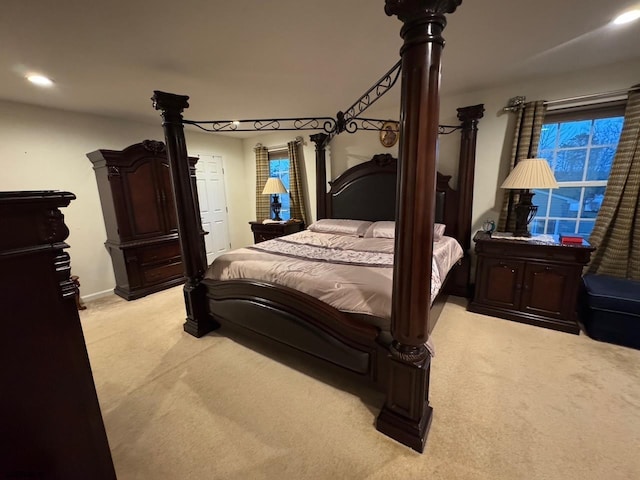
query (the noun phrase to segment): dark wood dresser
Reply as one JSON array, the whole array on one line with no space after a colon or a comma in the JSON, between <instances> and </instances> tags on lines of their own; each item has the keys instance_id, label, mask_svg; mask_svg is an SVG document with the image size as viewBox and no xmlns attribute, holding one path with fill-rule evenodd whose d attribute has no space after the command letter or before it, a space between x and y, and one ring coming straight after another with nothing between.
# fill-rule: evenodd
<instances>
[{"instance_id":1,"label":"dark wood dresser","mask_svg":"<svg viewBox=\"0 0 640 480\"><path fill-rule=\"evenodd\" d=\"M268 223L264 224L261 222L249 222L254 236L254 242L259 243L264 241L298 232L304 230L304 223L300 221L290 221L282 223Z\"/></svg>"},{"instance_id":2,"label":"dark wood dresser","mask_svg":"<svg viewBox=\"0 0 640 480\"><path fill-rule=\"evenodd\" d=\"M0 372L0 479L116 479L115 473L95 388L75 299L76 288L70 277L70 255L63 250L69 246L64 242L69 233L59 208L67 206L76 197L69 192L38 191L34 192L0 192L0 309L0 352L2 365Z\"/></svg>"},{"instance_id":3,"label":"dark wood dresser","mask_svg":"<svg viewBox=\"0 0 640 480\"><path fill-rule=\"evenodd\" d=\"M184 281L177 227L177 217L171 186L169 167L164 142L147 140L140 143L132 145L121 151L109 150L98 150L87 154L94 167L107 234L106 246L111 256L116 282L115 293L128 300L138 298L154 292L180 284ZM194 192L195 190L195 166L197 158L189 157Z\"/></svg>"},{"instance_id":4,"label":"dark wood dresser","mask_svg":"<svg viewBox=\"0 0 640 480\"><path fill-rule=\"evenodd\" d=\"M479 232L474 236L475 250L477 257L475 295L468 308L471 311L576 334L580 331L577 319L577 300L583 267L589 262L591 253L595 249L585 242L581 245L563 245L559 243L540 243L533 241L492 238L488 233Z\"/></svg>"}]
</instances>

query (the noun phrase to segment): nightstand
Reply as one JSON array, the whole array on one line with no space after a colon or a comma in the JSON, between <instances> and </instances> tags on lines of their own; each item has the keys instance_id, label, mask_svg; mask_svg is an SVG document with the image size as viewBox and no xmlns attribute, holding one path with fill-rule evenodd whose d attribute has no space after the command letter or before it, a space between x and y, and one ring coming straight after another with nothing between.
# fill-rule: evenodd
<instances>
[{"instance_id":1,"label":"nightstand","mask_svg":"<svg viewBox=\"0 0 640 480\"><path fill-rule=\"evenodd\" d=\"M254 242L257 243L301 231L304 229L304 223L300 221L291 221L280 223L268 223L264 224L261 222L253 222L249 222L254 236Z\"/></svg>"},{"instance_id":2,"label":"nightstand","mask_svg":"<svg viewBox=\"0 0 640 480\"><path fill-rule=\"evenodd\" d=\"M468 309L473 312L480 313L570 333L578 334L580 330L577 320L577 299L583 266L589 263L591 252L595 249L585 242L581 245L563 245L558 242L550 243L535 242L535 237L531 240L517 240L502 238L493 238L487 232L477 232L474 239L477 258L475 292Z\"/></svg>"}]
</instances>

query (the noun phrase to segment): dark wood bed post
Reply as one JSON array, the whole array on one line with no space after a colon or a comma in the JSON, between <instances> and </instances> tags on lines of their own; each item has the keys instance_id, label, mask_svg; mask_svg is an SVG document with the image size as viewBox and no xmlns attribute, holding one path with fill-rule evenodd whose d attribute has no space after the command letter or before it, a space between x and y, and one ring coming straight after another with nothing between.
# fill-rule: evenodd
<instances>
[{"instance_id":1,"label":"dark wood bed post","mask_svg":"<svg viewBox=\"0 0 640 480\"><path fill-rule=\"evenodd\" d=\"M458 175L458 182L459 202L456 237L462 246L464 254L460 264L453 270L450 281L448 283L447 293L468 298L471 296L470 281L470 255L474 180L476 157L476 146L478 123L484 113L484 105L480 104L472 106L458 108L458 118L462 123Z\"/></svg>"},{"instance_id":2,"label":"dark wood bed post","mask_svg":"<svg viewBox=\"0 0 640 480\"><path fill-rule=\"evenodd\" d=\"M323 219L327 217L326 178L326 147L330 138L328 134L324 133L319 133L310 135L310 139L315 143L316 147L316 207L317 219Z\"/></svg>"},{"instance_id":3,"label":"dark wood bed post","mask_svg":"<svg viewBox=\"0 0 640 480\"><path fill-rule=\"evenodd\" d=\"M192 336L201 337L219 326L207 312L206 286L201 283L207 267L206 254L202 237L202 230L197 198L192 188L191 177L184 133L182 111L189 106L188 96L176 95L155 90L152 98L154 109L162 111L163 127L165 135L167 155L169 162L173 193L174 193L178 223L178 231L185 277L184 293L187 316L183 329Z\"/></svg>"},{"instance_id":4,"label":"dark wood bed post","mask_svg":"<svg viewBox=\"0 0 640 480\"><path fill-rule=\"evenodd\" d=\"M402 62L401 112L398 190L391 323L391 332L394 339L390 349L388 386L385 404L377 419L377 430L420 452L423 451L432 415L428 399L430 364L430 356L425 346L428 336L431 276L425 273L431 271L435 209L436 171L439 119L439 99L441 54L444 44L441 34L446 24L445 13L453 13L462 0L386 0L385 11L388 15L396 15L404 23L400 33L405 42L400 51Z\"/></svg>"}]
</instances>

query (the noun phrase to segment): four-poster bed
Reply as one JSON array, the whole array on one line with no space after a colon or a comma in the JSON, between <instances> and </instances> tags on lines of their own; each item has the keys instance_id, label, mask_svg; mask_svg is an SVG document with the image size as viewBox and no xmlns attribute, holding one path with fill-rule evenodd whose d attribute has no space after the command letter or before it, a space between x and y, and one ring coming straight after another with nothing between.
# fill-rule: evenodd
<instances>
[{"instance_id":1,"label":"four-poster bed","mask_svg":"<svg viewBox=\"0 0 640 480\"><path fill-rule=\"evenodd\" d=\"M423 451L432 411L428 401L430 357L426 344L434 315L431 311L430 278L435 223L446 223L447 235L457 238L466 254L452 279L454 293L466 293L468 286L468 254L471 230L471 209L477 124L483 113L482 105L457 109L461 124L452 128L461 132L458 194L448 186L448 178L436 173L437 135L444 130L438 124L439 100L440 54L444 43L441 33L446 23L444 14L453 12L462 0L387 0L385 10L388 15L396 15L403 21L401 61L345 113L339 112L335 118L251 120L254 129L325 130L310 137L316 145L317 219L395 220L390 328L385 331L364 321L357 315L347 314L311 296L293 289L258 280L213 280L204 278L207 267L196 196L192 190L183 124L191 124L210 131L235 130L232 121L201 122L183 120L182 113L188 106L188 97L156 91L153 98L155 108L161 110L178 216L179 231L186 281L184 290L187 315L185 331L199 337L223 324L237 325L369 377L386 391L387 399L377 421L378 430L418 451ZM352 133L358 129L379 129L386 121L362 118L360 114L395 82L402 70L402 90L399 158L397 162L388 155L376 155L370 162L351 168L332 183L330 191L326 192L326 146L332 137L344 131Z\"/></svg>"}]
</instances>

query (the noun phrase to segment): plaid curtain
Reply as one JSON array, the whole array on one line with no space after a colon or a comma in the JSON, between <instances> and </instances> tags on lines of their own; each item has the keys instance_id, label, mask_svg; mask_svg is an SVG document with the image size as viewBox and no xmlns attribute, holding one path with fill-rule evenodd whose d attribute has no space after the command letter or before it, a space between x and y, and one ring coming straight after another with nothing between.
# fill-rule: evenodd
<instances>
[{"instance_id":1,"label":"plaid curtain","mask_svg":"<svg viewBox=\"0 0 640 480\"><path fill-rule=\"evenodd\" d=\"M270 205L270 195L263 195L262 192L269 176L269 167L268 148L258 144L254 149L256 157L256 217L258 221L265 219L271 218Z\"/></svg>"},{"instance_id":2,"label":"plaid curtain","mask_svg":"<svg viewBox=\"0 0 640 480\"><path fill-rule=\"evenodd\" d=\"M608 181L603 202L597 217L589 242L597 248L592 257L588 272L640 280L640 210L639 206L640 186L640 92L636 91L629 94L621 136Z\"/></svg>"},{"instance_id":3,"label":"plaid curtain","mask_svg":"<svg viewBox=\"0 0 640 480\"><path fill-rule=\"evenodd\" d=\"M536 156L542 128L546 107L543 100L542 101L528 102L519 110L515 128L510 162L509 173L513 170L519 160ZM504 189L504 194L502 207L497 227L498 231L514 232L515 228L515 216L513 208L519 199L519 194L513 190Z\"/></svg>"},{"instance_id":4,"label":"plaid curtain","mask_svg":"<svg viewBox=\"0 0 640 480\"><path fill-rule=\"evenodd\" d=\"M292 141L287 143L290 163L290 183L289 187L291 219L299 219L303 221L305 225L308 225L307 220L306 207L304 199L304 192L302 180L300 164L301 160L299 152L299 142Z\"/></svg>"}]
</instances>

